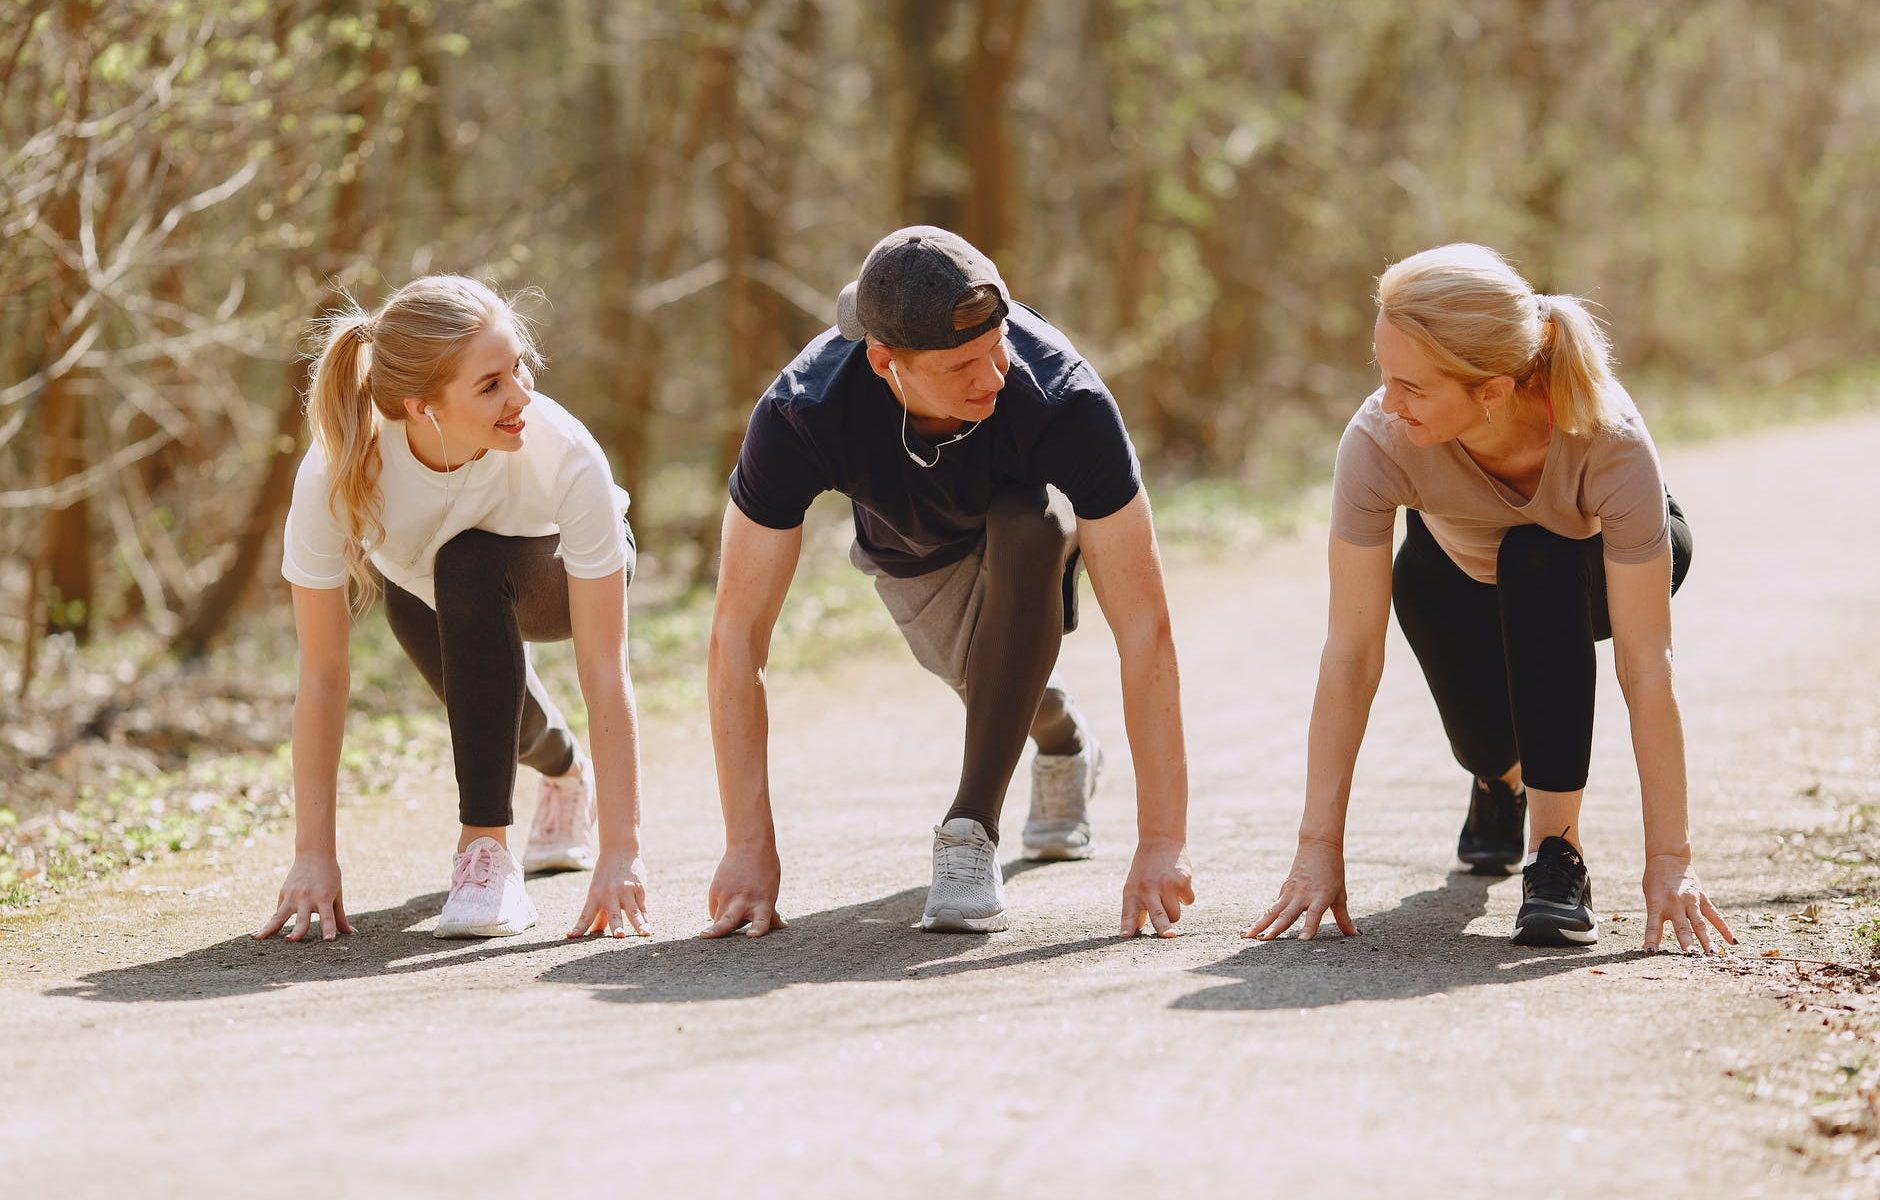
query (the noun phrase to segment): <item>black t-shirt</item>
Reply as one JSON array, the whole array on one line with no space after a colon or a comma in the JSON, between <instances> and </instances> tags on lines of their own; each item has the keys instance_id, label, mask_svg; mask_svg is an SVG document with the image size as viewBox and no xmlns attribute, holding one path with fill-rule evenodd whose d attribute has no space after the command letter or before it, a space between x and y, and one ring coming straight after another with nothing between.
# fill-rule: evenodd
<instances>
[{"instance_id":1,"label":"black t-shirt","mask_svg":"<svg viewBox=\"0 0 1880 1200\"><path fill-rule=\"evenodd\" d=\"M755 523L777 529L797 528L816 495L831 489L850 496L860 548L889 576L915 577L957 562L977 546L994 493L1005 486L1049 483L1065 493L1079 519L1096 520L1122 509L1140 490L1139 464L1115 401L1094 370L1059 331L1033 310L1014 303L1007 321L1010 368L993 414L966 439L938 450L939 462L930 469L914 464L902 447L902 407L867 361L865 343L847 341L832 328L809 344L775 381L755 406L729 486L733 502ZM933 461L936 445L908 424L907 445L925 461Z\"/></svg>"}]
</instances>

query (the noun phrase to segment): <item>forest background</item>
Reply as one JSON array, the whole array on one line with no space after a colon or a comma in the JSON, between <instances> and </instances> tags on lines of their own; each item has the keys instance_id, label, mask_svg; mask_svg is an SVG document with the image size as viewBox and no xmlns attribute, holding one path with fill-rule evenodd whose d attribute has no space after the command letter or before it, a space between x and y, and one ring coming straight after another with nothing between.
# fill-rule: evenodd
<instances>
[{"instance_id":1,"label":"forest background","mask_svg":"<svg viewBox=\"0 0 1880 1200\"><path fill-rule=\"evenodd\" d=\"M635 671L654 702L692 703L723 485L751 405L783 362L832 320L834 296L877 236L912 221L954 227L998 260L1015 293L1063 326L1114 389L1170 529L1210 538L1323 475L1338 428L1370 386L1371 286L1389 260L1447 240L1479 240L1506 251L1542 291L1581 293L1605 306L1625 378L1656 430L1792 417L1874 398L1880 286L1880 7L1860 0L639 0L0 0L0 909L169 848L234 837L285 811L293 652L277 565L279 524L308 428L302 406L310 321L351 293L371 306L413 275L449 269L544 294L532 309L551 365L539 383L593 427L630 491L643 554L634 610ZM347 787L380 791L437 762L441 724L374 616L360 627ZM864 585L835 569L800 582L787 617L807 653L833 654L874 627Z\"/></svg>"}]
</instances>

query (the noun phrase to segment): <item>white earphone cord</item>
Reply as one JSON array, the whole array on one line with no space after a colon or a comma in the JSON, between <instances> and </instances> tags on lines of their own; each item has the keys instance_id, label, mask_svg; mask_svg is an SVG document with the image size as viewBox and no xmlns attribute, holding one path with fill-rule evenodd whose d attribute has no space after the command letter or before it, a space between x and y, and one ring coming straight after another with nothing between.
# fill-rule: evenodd
<instances>
[{"instance_id":1,"label":"white earphone cord","mask_svg":"<svg viewBox=\"0 0 1880 1200\"><path fill-rule=\"evenodd\" d=\"M938 443L934 446L935 454L932 462L923 460L912 450L907 441L907 432L909 412L904 395L896 397L903 410L903 418L901 424L901 439L904 451L915 464L928 470L936 466L940 458L940 450L966 438L978 428L981 422L972 422L967 429L944 442ZM900 379L894 364L891 359L888 365L898 391L905 393L905 385Z\"/></svg>"}]
</instances>

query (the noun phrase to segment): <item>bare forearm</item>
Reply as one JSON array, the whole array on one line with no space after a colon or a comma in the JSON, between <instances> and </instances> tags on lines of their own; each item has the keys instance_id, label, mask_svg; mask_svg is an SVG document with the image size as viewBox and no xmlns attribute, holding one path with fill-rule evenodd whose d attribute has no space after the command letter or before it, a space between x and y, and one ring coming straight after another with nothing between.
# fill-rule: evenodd
<instances>
[{"instance_id":1,"label":"bare forearm","mask_svg":"<svg viewBox=\"0 0 1880 1200\"><path fill-rule=\"evenodd\" d=\"M594 770L601 850L639 852L641 839L641 791L637 715L630 676L623 670L603 678L582 677L581 684L589 718L589 739Z\"/></svg>"},{"instance_id":2,"label":"bare forearm","mask_svg":"<svg viewBox=\"0 0 1880 1200\"><path fill-rule=\"evenodd\" d=\"M728 848L774 845L774 830L768 792L767 752L768 714L763 666L748 655L713 648L708 665L708 691L713 747Z\"/></svg>"},{"instance_id":3,"label":"bare forearm","mask_svg":"<svg viewBox=\"0 0 1880 1200\"><path fill-rule=\"evenodd\" d=\"M310 681L303 679L298 689L293 712L292 756L296 821L296 853L336 853L336 798L338 767L343 736L349 687L349 677L342 675L332 679Z\"/></svg>"},{"instance_id":4,"label":"bare forearm","mask_svg":"<svg viewBox=\"0 0 1880 1200\"><path fill-rule=\"evenodd\" d=\"M1624 683L1634 750L1639 772L1646 857L1668 854L1690 858L1686 765L1681 717L1668 668L1654 668L1630 671Z\"/></svg>"},{"instance_id":5,"label":"bare forearm","mask_svg":"<svg viewBox=\"0 0 1880 1200\"><path fill-rule=\"evenodd\" d=\"M1363 658L1339 658L1328 654L1322 660L1309 727L1306 799L1299 832L1300 840L1342 847L1355 763L1367 724L1369 711L1381 674L1381 662Z\"/></svg>"},{"instance_id":6,"label":"bare forearm","mask_svg":"<svg viewBox=\"0 0 1880 1200\"><path fill-rule=\"evenodd\" d=\"M1165 624L1155 636L1144 639L1139 647L1121 649L1122 687L1126 730L1137 774L1139 839L1185 842L1188 782L1181 708L1179 667L1173 642Z\"/></svg>"}]
</instances>

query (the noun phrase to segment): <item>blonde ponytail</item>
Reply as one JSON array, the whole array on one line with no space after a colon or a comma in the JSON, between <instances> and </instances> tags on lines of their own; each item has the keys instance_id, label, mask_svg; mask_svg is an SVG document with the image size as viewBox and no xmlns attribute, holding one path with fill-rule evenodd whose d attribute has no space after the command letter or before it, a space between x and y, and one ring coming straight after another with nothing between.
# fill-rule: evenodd
<instances>
[{"instance_id":1,"label":"blonde ponytail","mask_svg":"<svg viewBox=\"0 0 1880 1200\"><path fill-rule=\"evenodd\" d=\"M354 616L360 615L377 597L380 579L369 563L369 553L385 539L383 496L378 486L381 429L406 420L408 400L438 405L471 340L492 324L508 321L523 346L523 362L538 370L542 362L530 327L511 302L480 281L461 276L439 275L418 278L397 291L376 313L369 315L355 304L319 322L322 335L308 396L315 437L329 464L328 505L346 535L344 557Z\"/></svg>"},{"instance_id":2,"label":"blonde ponytail","mask_svg":"<svg viewBox=\"0 0 1880 1200\"><path fill-rule=\"evenodd\" d=\"M1376 300L1383 317L1427 352L1442 371L1470 386L1504 375L1514 379L1516 402L1546 405L1553 423L1568 434L1589 439L1615 422L1621 410L1621 390L1611 371L1610 344L1601 326L1578 297L1539 295L1496 251L1480 245L1460 243L1423 251L1391 266L1379 279Z\"/></svg>"},{"instance_id":3,"label":"blonde ponytail","mask_svg":"<svg viewBox=\"0 0 1880 1200\"><path fill-rule=\"evenodd\" d=\"M378 594L378 579L367 563L368 550L383 540L382 501L377 484L380 465L379 422L372 402L366 358L371 318L357 307L326 319L324 344L312 374L309 402L315 438L329 465L328 507L345 533L344 558L352 611L356 617L369 607Z\"/></svg>"},{"instance_id":4,"label":"blonde ponytail","mask_svg":"<svg viewBox=\"0 0 1880 1200\"><path fill-rule=\"evenodd\" d=\"M1612 373L1610 342L1603 328L1577 296L1537 296L1537 304L1544 318L1542 343L1536 372L1538 384L1544 388L1556 423L1566 432L1585 437L1612 423L1617 411L1614 394L1620 388Z\"/></svg>"}]
</instances>

